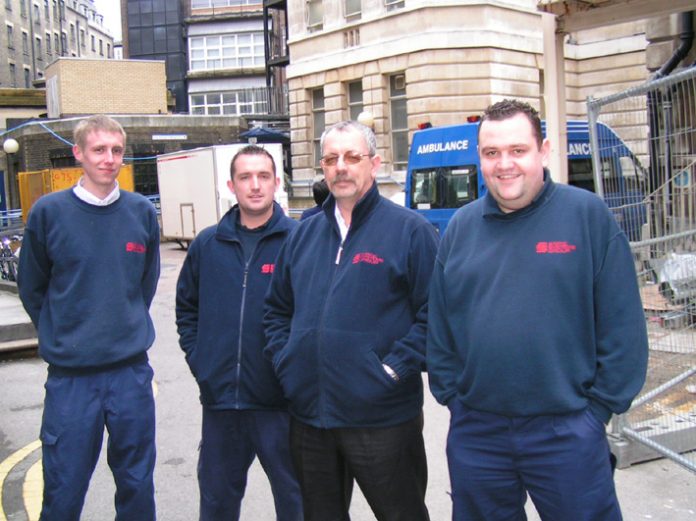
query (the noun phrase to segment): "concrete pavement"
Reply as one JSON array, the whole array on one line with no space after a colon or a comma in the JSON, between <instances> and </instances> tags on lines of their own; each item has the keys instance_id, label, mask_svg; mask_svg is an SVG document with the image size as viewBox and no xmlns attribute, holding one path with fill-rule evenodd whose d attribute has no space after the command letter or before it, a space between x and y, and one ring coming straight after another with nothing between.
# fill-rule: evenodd
<instances>
[{"instance_id":1,"label":"concrete pavement","mask_svg":"<svg viewBox=\"0 0 696 521\"><path fill-rule=\"evenodd\" d=\"M37 347L36 331L29 317L21 304L16 292L16 284L3 281L0 285L0 352L28 349Z\"/></svg>"}]
</instances>

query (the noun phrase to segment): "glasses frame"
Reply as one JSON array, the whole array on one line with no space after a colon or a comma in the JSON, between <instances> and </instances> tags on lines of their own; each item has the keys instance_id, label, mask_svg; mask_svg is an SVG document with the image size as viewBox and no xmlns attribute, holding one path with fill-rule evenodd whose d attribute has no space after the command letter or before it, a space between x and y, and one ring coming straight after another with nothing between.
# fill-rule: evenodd
<instances>
[{"instance_id":1,"label":"glasses frame","mask_svg":"<svg viewBox=\"0 0 696 521\"><path fill-rule=\"evenodd\" d=\"M372 158L374 156L370 154L362 154L350 152L346 152L346 153L338 155L339 154L331 154L320 158L320 164L325 167L333 167L337 165L340 158L343 157L343 162L348 165L353 165L357 164L361 161L366 157ZM347 161L347 157L350 157L351 159ZM354 159L360 157L356 160Z\"/></svg>"}]
</instances>

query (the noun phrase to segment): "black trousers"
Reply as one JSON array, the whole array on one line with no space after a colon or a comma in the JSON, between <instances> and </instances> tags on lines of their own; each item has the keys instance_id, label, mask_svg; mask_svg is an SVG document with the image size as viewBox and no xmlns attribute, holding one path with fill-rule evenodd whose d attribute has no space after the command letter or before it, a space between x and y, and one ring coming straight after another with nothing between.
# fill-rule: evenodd
<instances>
[{"instance_id":1,"label":"black trousers","mask_svg":"<svg viewBox=\"0 0 696 521\"><path fill-rule=\"evenodd\" d=\"M422 433L423 419L422 413L415 418L399 425L382 428L352 428L324 429L316 428L292 419L290 430L291 453L303 497L305 521L349 521L349 508L354 478L360 488L378 521L429 521L429 515L424 501L427 483L427 463Z\"/></svg>"}]
</instances>

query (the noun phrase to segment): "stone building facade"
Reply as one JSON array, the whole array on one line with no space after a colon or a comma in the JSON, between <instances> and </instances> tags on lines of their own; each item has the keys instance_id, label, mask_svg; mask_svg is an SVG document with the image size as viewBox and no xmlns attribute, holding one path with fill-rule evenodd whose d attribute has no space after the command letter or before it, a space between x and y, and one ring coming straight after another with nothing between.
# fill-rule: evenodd
<instances>
[{"instance_id":1,"label":"stone building facade","mask_svg":"<svg viewBox=\"0 0 696 521\"><path fill-rule=\"evenodd\" d=\"M0 88L30 88L43 80L46 68L58 57L81 57L107 59L113 58L113 38L103 24L103 16L97 11L93 0L6 0L0 10L5 23L0 23Z\"/></svg>"},{"instance_id":2,"label":"stone building facade","mask_svg":"<svg viewBox=\"0 0 696 521\"><path fill-rule=\"evenodd\" d=\"M379 151L384 163L379 179L383 193L387 195L399 190L404 177L410 137L422 122L438 126L464 122L467 116L478 115L492 102L507 97L523 98L544 112L543 94L544 87L542 18L533 0L513 0L509 2L465 3L443 1L345 0L288 0L290 60L287 74L289 83L294 185L295 193L302 193L318 172L318 139L325 126L368 110L373 116ZM569 119L585 118L584 104L588 95L602 96L644 81L648 75L646 67L646 21L637 21L568 35L565 45L567 110Z\"/></svg>"}]
</instances>

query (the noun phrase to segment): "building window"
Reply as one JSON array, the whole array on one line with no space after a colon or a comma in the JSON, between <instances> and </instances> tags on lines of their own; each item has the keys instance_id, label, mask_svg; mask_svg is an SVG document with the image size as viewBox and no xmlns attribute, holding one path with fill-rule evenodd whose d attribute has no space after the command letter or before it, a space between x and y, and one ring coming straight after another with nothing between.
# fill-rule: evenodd
<instances>
[{"instance_id":1,"label":"building window","mask_svg":"<svg viewBox=\"0 0 696 521\"><path fill-rule=\"evenodd\" d=\"M62 54L65 54L69 48L67 42L67 34L65 31L61 32L61 42Z\"/></svg>"},{"instance_id":2,"label":"building window","mask_svg":"<svg viewBox=\"0 0 696 521\"><path fill-rule=\"evenodd\" d=\"M76 29L74 24L72 22L70 25L70 40L73 45L76 41Z\"/></svg>"},{"instance_id":3,"label":"building window","mask_svg":"<svg viewBox=\"0 0 696 521\"><path fill-rule=\"evenodd\" d=\"M323 25L324 8L323 4L323 0L307 0L307 25L309 30L313 31L322 29Z\"/></svg>"},{"instance_id":4,"label":"building window","mask_svg":"<svg viewBox=\"0 0 696 521\"><path fill-rule=\"evenodd\" d=\"M235 91L223 92L216 92L192 94L189 98L190 113L196 115L233 115L256 114L264 114L268 113L267 88L253 88Z\"/></svg>"},{"instance_id":5,"label":"building window","mask_svg":"<svg viewBox=\"0 0 696 521\"><path fill-rule=\"evenodd\" d=\"M94 52L96 52L96 39L94 35L91 35L91 50Z\"/></svg>"},{"instance_id":6,"label":"building window","mask_svg":"<svg viewBox=\"0 0 696 521\"><path fill-rule=\"evenodd\" d=\"M325 101L323 88L311 90L312 102L313 146L314 154L314 165L316 169L320 169L320 160L322 155L320 139L325 127Z\"/></svg>"},{"instance_id":7,"label":"building window","mask_svg":"<svg viewBox=\"0 0 696 521\"><path fill-rule=\"evenodd\" d=\"M53 8L53 14L54 22L56 19L57 21L59 16L58 13L58 4L57 0L53 0L53 4L52 2Z\"/></svg>"},{"instance_id":8,"label":"building window","mask_svg":"<svg viewBox=\"0 0 696 521\"><path fill-rule=\"evenodd\" d=\"M12 0L5 0L5 9L9 11L12 11Z\"/></svg>"},{"instance_id":9,"label":"building window","mask_svg":"<svg viewBox=\"0 0 696 521\"><path fill-rule=\"evenodd\" d=\"M22 31L22 50L24 55L29 55L29 44L28 33L24 31Z\"/></svg>"},{"instance_id":10,"label":"building window","mask_svg":"<svg viewBox=\"0 0 696 521\"><path fill-rule=\"evenodd\" d=\"M10 76L10 83L12 87L17 87L16 68L15 64L10 62L9 66Z\"/></svg>"},{"instance_id":11,"label":"building window","mask_svg":"<svg viewBox=\"0 0 696 521\"><path fill-rule=\"evenodd\" d=\"M388 11L396 9L403 8L405 4L405 0L383 0L385 1L385 5Z\"/></svg>"},{"instance_id":12,"label":"building window","mask_svg":"<svg viewBox=\"0 0 696 521\"><path fill-rule=\"evenodd\" d=\"M80 46L84 48L86 44L85 37L85 33L84 29L80 29Z\"/></svg>"},{"instance_id":13,"label":"building window","mask_svg":"<svg viewBox=\"0 0 696 521\"><path fill-rule=\"evenodd\" d=\"M21 16L26 18L27 16L27 9L26 0L20 0L20 14Z\"/></svg>"},{"instance_id":14,"label":"building window","mask_svg":"<svg viewBox=\"0 0 696 521\"><path fill-rule=\"evenodd\" d=\"M231 6L250 5L260 5L262 2L262 0L191 0L191 8L194 9L202 8L221 7Z\"/></svg>"},{"instance_id":15,"label":"building window","mask_svg":"<svg viewBox=\"0 0 696 521\"><path fill-rule=\"evenodd\" d=\"M37 59L42 60L42 47L41 38L37 36L35 38L35 54L37 57Z\"/></svg>"},{"instance_id":16,"label":"building window","mask_svg":"<svg viewBox=\"0 0 696 521\"><path fill-rule=\"evenodd\" d=\"M349 119L356 121L358 119L358 115L363 111L363 98L362 81L348 82L347 89L348 101L349 115Z\"/></svg>"},{"instance_id":17,"label":"building window","mask_svg":"<svg viewBox=\"0 0 696 521\"><path fill-rule=\"evenodd\" d=\"M50 20L50 15L49 0L44 0L44 14L47 24Z\"/></svg>"},{"instance_id":18,"label":"building window","mask_svg":"<svg viewBox=\"0 0 696 521\"><path fill-rule=\"evenodd\" d=\"M103 50L103 40L99 39L99 53L102 57L104 55Z\"/></svg>"},{"instance_id":19,"label":"building window","mask_svg":"<svg viewBox=\"0 0 696 521\"><path fill-rule=\"evenodd\" d=\"M107 58L112 58L111 47L110 43L107 43Z\"/></svg>"},{"instance_id":20,"label":"building window","mask_svg":"<svg viewBox=\"0 0 696 521\"><path fill-rule=\"evenodd\" d=\"M46 55L50 57L52 53L51 40L51 34L47 32L45 35L46 47Z\"/></svg>"},{"instance_id":21,"label":"building window","mask_svg":"<svg viewBox=\"0 0 696 521\"><path fill-rule=\"evenodd\" d=\"M65 7L65 2L62 0L59 1L60 15L60 19L62 20L66 20Z\"/></svg>"},{"instance_id":22,"label":"building window","mask_svg":"<svg viewBox=\"0 0 696 521\"><path fill-rule=\"evenodd\" d=\"M14 32L13 27L11 24L7 24L6 27L7 41L7 45L8 49L14 49Z\"/></svg>"},{"instance_id":23,"label":"building window","mask_svg":"<svg viewBox=\"0 0 696 521\"><path fill-rule=\"evenodd\" d=\"M408 122L406 90L405 74L402 73L390 76L389 80L390 84L389 97L391 113L392 142L393 164L395 170L402 170L406 168L408 157Z\"/></svg>"},{"instance_id":24,"label":"building window","mask_svg":"<svg viewBox=\"0 0 696 521\"><path fill-rule=\"evenodd\" d=\"M31 88L31 78L30 69L28 68L24 68L24 84L25 88Z\"/></svg>"},{"instance_id":25,"label":"building window","mask_svg":"<svg viewBox=\"0 0 696 521\"><path fill-rule=\"evenodd\" d=\"M60 42L58 33L54 33L54 45L55 51L57 55L62 55L63 53L60 47Z\"/></svg>"},{"instance_id":26,"label":"building window","mask_svg":"<svg viewBox=\"0 0 696 521\"><path fill-rule=\"evenodd\" d=\"M189 42L190 56L189 68L193 71L202 70L209 70L261 66L265 66L265 57L263 33L244 33L216 36L192 37Z\"/></svg>"},{"instance_id":27,"label":"building window","mask_svg":"<svg viewBox=\"0 0 696 521\"><path fill-rule=\"evenodd\" d=\"M40 6L37 4L33 4L33 11L34 23L38 25L40 25L41 22L40 17Z\"/></svg>"},{"instance_id":28,"label":"building window","mask_svg":"<svg viewBox=\"0 0 696 521\"><path fill-rule=\"evenodd\" d=\"M347 20L359 19L361 16L361 0L344 0L345 16Z\"/></svg>"}]
</instances>

